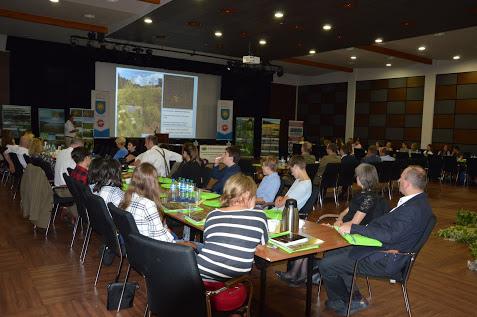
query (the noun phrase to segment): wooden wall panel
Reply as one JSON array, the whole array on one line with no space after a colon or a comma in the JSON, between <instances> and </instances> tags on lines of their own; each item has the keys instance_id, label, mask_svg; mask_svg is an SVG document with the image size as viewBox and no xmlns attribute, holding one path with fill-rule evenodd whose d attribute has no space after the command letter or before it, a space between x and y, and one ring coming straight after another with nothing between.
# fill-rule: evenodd
<instances>
[{"instance_id":1,"label":"wooden wall panel","mask_svg":"<svg viewBox=\"0 0 477 317\"><path fill-rule=\"evenodd\" d=\"M436 100L445 100L456 99L456 86L454 85L442 85L436 87Z\"/></svg>"},{"instance_id":2,"label":"wooden wall panel","mask_svg":"<svg viewBox=\"0 0 477 317\"><path fill-rule=\"evenodd\" d=\"M388 87L388 79L383 79L381 80L376 80L372 81L372 89L387 89Z\"/></svg>"},{"instance_id":3,"label":"wooden wall panel","mask_svg":"<svg viewBox=\"0 0 477 317\"><path fill-rule=\"evenodd\" d=\"M369 139L379 140L384 138L385 133L385 128L383 127L369 127Z\"/></svg>"},{"instance_id":4,"label":"wooden wall panel","mask_svg":"<svg viewBox=\"0 0 477 317\"><path fill-rule=\"evenodd\" d=\"M423 108L423 101L408 101L406 104L406 113L413 114L422 114Z\"/></svg>"},{"instance_id":5,"label":"wooden wall panel","mask_svg":"<svg viewBox=\"0 0 477 317\"><path fill-rule=\"evenodd\" d=\"M370 90L360 90L356 92L356 101L359 102L369 102L370 100Z\"/></svg>"},{"instance_id":6,"label":"wooden wall panel","mask_svg":"<svg viewBox=\"0 0 477 317\"><path fill-rule=\"evenodd\" d=\"M433 127L442 129L445 128L453 128L454 126L454 115L434 115Z\"/></svg>"},{"instance_id":7,"label":"wooden wall panel","mask_svg":"<svg viewBox=\"0 0 477 317\"><path fill-rule=\"evenodd\" d=\"M390 101L399 101L406 100L406 88L394 88L388 90L388 95L387 100Z\"/></svg>"},{"instance_id":8,"label":"wooden wall panel","mask_svg":"<svg viewBox=\"0 0 477 317\"><path fill-rule=\"evenodd\" d=\"M386 102L372 102L370 108L370 113L373 114L385 114L386 112Z\"/></svg>"},{"instance_id":9,"label":"wooden wall panel","mask_svg":"<svg viewBox=\"0 0 477 317\"><path fill-rule=\"evenodd\" d=\"M456 100L456 104L455 113L458 114L477 114L477 99L467 99L465 100ZM477 127L477 121L476 123L476 129Z\"/></svg>"},{"instance_id":10,"label":"wooden wall panel","mask_svg":"<svg viewBox=\"0 0 477 317\"><path fill-rule=\"evenodd\" d=\"M454 142L460 144L476 144L477 136L477 129L455 129L454 132Z\"/></svg>"},{"instance_id":11,"label":"wooden wall panel","mask_svg":"<svg viewBox=\"0 0 477 317\"><path fill-rule=\"evenodd\" d=\"M408 128L404 129L404 139L407 141L414 141L419 142L421 138L421 128Z\"/></svg>"},{"instance_id":12,"label":"wooden wall panel","mask_svg":"<svg viewBox=\"0 0 477 317\"><path fill-rule=\"evenodd\" d=\"M414 77L408 77L406 81L407 88L408 87L420 87L424 86L424 82L425 78L424 76L418 76Z\"/></svg>"},{"instance_id":13,"label":"wooden wall panel","mask_svg":"<svg viewBox=\"0 0 477 317\"><path fill-rule=\"evenodd\" d=\"M388 115L387 120L387 126L390 127L400 127L398 128L404 127L405 117L404 115L396 114L394 115Z\"/></svg>"},{"instance_id":14,"label":"wooden wall panel","mask_svg":"<svg viewBox=\"0 0 477 317\"><path fill-rule=\"evenodd\" d=\"M367 114L356 114L355 119L355 126L368 126L369 124L369 115Z\"/></svg>"},{"instance_id":15,"label":"wooden wall panel","mask_svg":"<svg viewBox=\"0 0 477 317\"><path fill-rule=\"evenodd\" d=\"M457 83L460 84L476 84L477 82L477 72L468 72L464 73L459 73L457 77Z\"/></svg>"}]
</instances>

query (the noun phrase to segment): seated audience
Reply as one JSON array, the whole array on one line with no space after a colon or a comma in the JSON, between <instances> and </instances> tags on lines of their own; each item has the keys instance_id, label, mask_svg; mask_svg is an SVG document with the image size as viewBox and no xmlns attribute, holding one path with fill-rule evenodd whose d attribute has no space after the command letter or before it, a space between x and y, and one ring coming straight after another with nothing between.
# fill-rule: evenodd
<instances>
[{"instance_id":1,"label":"seated audience","mask_svg":"<svg viewBox=\"0 0 477 317\"><path fill-rule=\"evenodd\" d=\"M126 139L123 137L120 137L116 138L115 142L118 149L113 157L113 159L120 161L121 161L128 155L128 151L125 147L126 143Z\"/></svg>"},{"instance_id":2,"label":"seated audience","mask_svg":"<svg viewBox=\"0 0 477 317\"><path fill-rule=\"evenodd\" d=\"M447 144L444 144L441 150L439 150L438 155L441 156L449 156L451 155L451 151L449 149Z\"/></svg>"},{"instance_id":3,"label":"seated audience","mask_svg":"<svg viewBox=\"0 0 477 317\"><path fill-rule=\"evenodd\" d=\"M158 175L164 177L169 175L170 171L170 167L171 161L182 162L182 156L175 152L162 148L158 146L158 138L154 135L150 135L145 138L145 146L148 150L136 157L134 165L138 166L142 163L150 163L156 168Z\"/></svg>"},{"instance_id":4,"label":"seated audience","mask_svg":"<svg viewBox=\"0 0 477 317\"><path fill-rule=\"evenodd\" d=\"M34 138L31 143L29 150L30 162L34 165L40 167L45 173L49 181L54 180L54 172L55 160L51 157L43 153L44 151L43 144L42 140L38 138Z\"/></svg>"},{"instance_id":5,"label":"seated audience","mask_svg":"<svg viewBox=\"0 0 477 317\"><path fill-rule=\"evenodd\" d=\"M135 142L133 141L129 141L127 145L128 154L127 155L125 158L125 160L128 165L134 162L136 158L139 154L137 150L136 149L137 146Z\"/></svg>"},{"instance_id":6,"label":"seated audience","mask_svg":"<svg viewBox=\"0 0 477 317\"><path fill-rule=\"evenodd\" d=\"M428 144L425 151L424 150L424 155L426 156L435 154L433 152L432 145L430 144Z\"/></svg>"},{"instance_id":7,"label":"seated audience","mask_svg":"<svg viewBox=\"0 0 477 317\"><path fill-rule=\"evenodd\" d=\"M384 245L379 248L373 248L354 246L327 252L318 266L328 295L328 299L325 306L341 315L346 315L347 306L352 279L352 275L356 259L360 259L359 273L371 276L387 276L395 274L400 271L408 258L397 254L389 255L396 251L404 253L411 252L421 238L432 216L432 209L424 192L427 181L426 171L418 166L409 166L402 172L399 184L400 191L404 196L399 201L396 207L386 214L372 220L366 225L358 225L351 222L343 223L339 228L340 233L355 233L381 241ZM351 315L365 308L369 305L361 295L356 284L351 305ZM377 250L389 251L373 253ZM375 254L367 257L371 253Z\"/></svg>"},{"instance_id":8,"label":"seated audience","mask_svg":"<svg viewBox=\"0 0 477 317\"><path fill-rule=\"evenodd\" d=\"M204 168L201 160L199 156L197 147L192 143L184 143L183 147L182 156L183 160L178 168L171 176L171 178L180 178L191 179L198 187L202 187L203 183L204 172Z\"/></svg>"},{"instance_id":9,"label":"seated audience","mask_svg":"<svg viewBox=\"0 0 477 317\"><path fill-rule=\"evenodd\" d=\"M355 166L359 164L358 160L356 158L353 154L353 150L352 143L348 142L347 143L341 146L339 150L339 152L341 159L340 161L342 165L345 164L350 164L355 165Z\"/></svg>"},{"instance_id":10,"label":"seated audience","mask_svg":"<svg viewBox=\"0 0 477 317\"><path fill-rule=\"evenodd\" d=\"M336 226L341 226L346 223L366 225L371 221L383 215L389 211L389 204L383 197L376 192L377 187L379 184L379 180L376 168L372 165L363 163L355 168L357 183L361 189L361 193L354 196L350 202L349 207L341 212L334 224ZM307 261L302 259L294 261L290 269L286 272L276 272L280 279L294 286L300 285L306 281L306 267Z\"/></svg>"},{"instance_id":11,"label":"seated audience","mask_svg":"<svg viewBox=\"0 0 477 317\"><path fill-rule=\"evenodd\" d=\"M337 149L336 144L330 142L326 148L327 155L323 156L320 160L320 164L318 169L314 177L313 182L314 184L318 185L321 183L321 179L324 172L328 163L339 163L341 162L341 158L337 154Z\"/></svg>"},{"instance_id":12,"label":"seated audience","mask_svg":"<svg viewBox=\"0 0 477 317\"><path fill-rule=\"evenodd\" d=\"M302 145L301 150L301 154L305 159L306 163L309 164L315 163L316 159L316 158L312 153L311 155L312 145L310 142L305 141Z\"/></svg>"},{"instance_id":13,"label":"seated audience","mask_svg":"<svg viewBox=\"0 0 477 317\"><path fill-rule=\"evenodd\" d=\"M68 173L68 168L75 169L76 164L71 155L72 151L76 148L84 146L84 142L80 139L74 138L71 142L69 147L58 152L56 156L56 161L54 169L54 186L62 186L66 184L63 177L63 173Z\"/></svg>"},{"instance_id":14,"label":"seated audience","mask_svg":"<svg viewBox=\"0 0 477 317\"><path fill-rule=\"evenodd\" d=\"M170 231L163 224L159 210L161 205L160 196L160 188L157 179L158 175L157 170L151 163L143 163L134 170L128 189L124 195L123 199L118 207L131 213L134 218L140 234L144 235L153 239L168 242L174 242L174 238Z\"/></svg>"},{"instance_id":15,"label":"seated audience","mask_svg":"<svg viewBox=\"0 0 477 317\"><path fill-rule=\"evenodd\" d=\"M256 197L257 204L262 204L269 203L273 202L277 194L281 184L280 176L278 174L276 170L278 161L275 157L271 156L266 156L262 161L262 170L264 177L261 182L257 190Z\"/></svg>"},{"instance_id":16,"label":"seated audience","mask_svg":"<svg viewBox=\"0 0 477 317\"><path fill-rule=\"evenodd\" d=\"M212 171L211 177L216 180L216 183L212 186L212 190L218 194L222 194L224 185L228 178L235 174L241 172L240 168L237 163L240 159L240 148L233 146L228 146L223 155L215 159L214 164ZM221 163L226 166L220 170L220 165Z\"/></svg>"},{"instance_id":17,"label":"seated audience","mask_svg":"<svg viewBox=\"0 0 477 317\"><path fill-rule=\"evenodd\" d=\"M379 150L380 159L382 162L387 161L395 161L395 158L389 155L388 149L384 147Z\"/></svg>"},{"instance_id":18,"label":"seated audience","mask_svg":"<svg viewBox=\"0 0 477 317\"><path fill-rule=\"evenodd\" d=\"M375 164L376 164L382 161L381 160L379 156L377 154L377 150L376 146L372 145L370 146L369 146L366 154L365 157L363 157L361 161L362 163Z\"/></svg>"},{"instance_id":19,"label":"seated audience","mask_svg":"<svg viewBox=\"0 0 477 317\"><path fill-rule=\"evenodd\" d=\"M404 142L402 142L401 149L400 147L399 152L409 152L409 149L406 143Z\"/></svg>"},{"instance_id":20,"label":"seated audience","mask_svg":"<svg viewBox=\"0 0 477 317\"><path fill-rule=\"evenodd\" d=\"M14 168L13 162L10 157L9 153L11 153L16 154L20 163L23 167L24 168L26 168L27 164L25 160L24 155L28 156L29 152L29 148L31 143L34 136L32 133L26 133L20 137L20 140L19 145L12 145L8 147L7 148L4 152L4 155L5 159L9 164L9 166ZM10 172L14 172L15 170L10 169Z\"/></svg>"},{"instance_id":21,"label":"seated audience","mask_svg":"<svg viewBox=\"0 0 477 317\"><path fill-rule=\"evenodd\" d=\"M71 152L71 156L74 161L76 165L72 172L70 174L71 177L79 182L84 183L82 184L88 185L88 170L92 160L91 154L86 148L82 147L77 147Z\"/></svg>"},{"instance_id":22,"label":"seated audience","mask_svg":"<svg viewBox=\"0 0 477 317\"><path fill-rule=\"evenodd\" d=\"M357 137L353 144L353 148L360 149L362 149L362 145L361 145L359 137L358 139Z\"/></svg>"},{"instance_id":23,"label":"seated audience","mask_svg":"<svg viewBox=\"0 0 477 317\"><path fill-rule=\"evenodd\" d=\"M5 153L6 150L11 147L15 145L15 141L12 134L10 130L8 130L4 129L3 131L2 129L2 134L0 150L0 159L2 160L1 165L2 169L8 169L9 171L13 171L15 170L13 164L13 163L9 158L7 159L8 154Z\"/></svg>"},{"instance_id":24,"label":"seated audience","mask_svg":"<svg viewBox=\"0 0 477 317\"><path fill-rule=\"evenodd\" d=\"M208 281L224 281L228 279L243 275L251 271L257 245L265 245L268 240L267 220L264 213L253 209L255 205L255 195L257 187L253 179L238 172L226 181L221 199L222 207L211 212L207 216L203 230L204 245L197 256L197 264L203 280Z\"/></svg>"},{"instance_id":25,"label":"seated audience","mask_svg":"<svg viewBox=\"0 0 477 317\"><path fill-rule=\"evenodd\" d=\"M463 155L460 150L459 146L454 146L451 153L451 156L456 157L458 159L462 159Z\"/></svg>"},{"instance_id":26,"label":"seated audience","mask_svg":"<svg viewBox=\"0 0 477 317\"><path fill-rule=\"evenodd\" d=\"M392 144L393 143L388 141L386 144L386 146L385 146L388 152L393 152L394 150Z\"/></svg>"},{"instance_id":27,"label":"seated audience","mask_svg":"<svg viewBox=\"0 0 477 317\"><path fill-rule=\"evenodd\" d=\"M420 153L419 145L416 143L412 143L411 146L410 153Z\"/></svg>"},{"instance_id":28,"label":"seated audience","mask_svg":"<svg viewBox=\"0 0 477 317\"><path fill-rule=\"evenodd\" d=\"M295 199L297 202L297 206L299 210L305 205L311 195L312 191L312 183L306 171L306 164L303 156L297 155L292 156L288 163L291 174L295 177L295 181L284 196L280 196L275 199L275 207L284 209L283 208L287 199Z\"/></svg>"},{"instance_id":29,"label":"seated audience","mask_svg":"<svg viewBox=\"0 0 477 317\"><path fill-rule=\"evenodd\" d=\"M122 184L121 175L121 165L117 160L109 158L96 158L91 162L88 174L88 179L92 193L102 197L106 205L111 202L117 207L123 199L124 193L121 188Z\"/></svg>"}]
</instances>

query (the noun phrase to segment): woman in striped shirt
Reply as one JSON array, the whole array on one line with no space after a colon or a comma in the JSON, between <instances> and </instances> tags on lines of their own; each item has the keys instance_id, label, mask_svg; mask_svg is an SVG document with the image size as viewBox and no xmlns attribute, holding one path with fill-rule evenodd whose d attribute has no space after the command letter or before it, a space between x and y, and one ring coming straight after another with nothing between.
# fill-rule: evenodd
<instances>
[{"instance_id":1,"label":"woman in striped shirt","mask_svg":"<svg viewBox=\"0 0 477 317\"><path fill-rule=\"evenodd\" d=\"M207 217L204 228L204 245L197 257L198 268L204 281L222 281L245 274L251 270L257 245L263 245L267 243L268 237L267 221L265 214L261 211L253 209L256 201L256 183L249 177L239 173L232 176L226 181L221 199L223 207L210 212Z\"/></svg>"}]
</instances>

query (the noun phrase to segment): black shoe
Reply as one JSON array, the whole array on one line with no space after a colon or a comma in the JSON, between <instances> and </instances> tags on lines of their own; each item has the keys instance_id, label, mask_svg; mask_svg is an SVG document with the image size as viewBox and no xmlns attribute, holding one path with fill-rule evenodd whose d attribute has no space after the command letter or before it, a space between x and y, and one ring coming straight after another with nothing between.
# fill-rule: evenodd
<instances>
[{"instance_id":1,"label":"black shoe","mask_svg":"<svg viewBox=\"0 0 477 317\"><path fill-rule=\"evenodd\" d=\"M293 287L300 287L306 280L306 278L302 279L296 279L285 276L286 272L276 271L275 273L280 280L288 284L288 286Z\"/></svg>"},{"instance_id":2,"label":"black shoe","mask_svg":"<svg viewBox=\"0 0 477 317\"><path fill-rule=\"evenodd\" d=\"M319 285L321 281L321 275L318 273L316 273L312 275L312 284L317 285Z\"/></svg>"},{"instance_id":3,"label":"black shoe","mask_svg":"<svg viewBox=\"0 0 477 317\"><path fill-rule=\"evenodd\" d=\"M111 266L113 262L115 255L113 251L109 249L106 249L104 253L104 255L102 260L102 264L106 266Z\"/></svg>"},{"instance_id":4,"label":"black shoe","mask_svg":"<svg viewBox=\"0 0 477 317\"><path fill-rule=\"evenodd\" d=\"M367 308L368 308L368 303L366 299L362 298L361 300L352 300L351 304L350 315L354 314L358 312ZM341 316L347 316L347 304L344 309L335 310L336 313Z\"/></svg>"},{"instance_id":5,"label":"black shoe","mask_svg":"<svg viewBox=\"0 0 477 317\"><path fill-rule=\"evenodd\" d=\"M325 303L325 307L328 309L336 311L340 311L345 310L347 309L347 305L341 299L337 299L335 300L326 300Z\"/></svg>"}]
</instances>

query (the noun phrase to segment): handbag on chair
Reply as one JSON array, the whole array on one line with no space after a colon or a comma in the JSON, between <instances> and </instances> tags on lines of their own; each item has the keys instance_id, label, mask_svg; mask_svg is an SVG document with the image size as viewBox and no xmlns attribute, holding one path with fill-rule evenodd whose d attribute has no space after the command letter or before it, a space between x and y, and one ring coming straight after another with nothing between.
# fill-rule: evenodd
<instances>
[{"instance_id":1,"label":"handbag on chair","mask_svg":"<svg viewBox=\"0 0 477 317\"><path fill-rule=\"evenodd\" d=\"M120 299L122 290L124 283L122 282L116 282L107 284L107 310L115 310L118 308L118 304ZM121 303L120 309L132 307L136 289L140 288L137 282L127 282L124 291L123 297Z\"/></svg>"}]
</instances>

